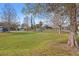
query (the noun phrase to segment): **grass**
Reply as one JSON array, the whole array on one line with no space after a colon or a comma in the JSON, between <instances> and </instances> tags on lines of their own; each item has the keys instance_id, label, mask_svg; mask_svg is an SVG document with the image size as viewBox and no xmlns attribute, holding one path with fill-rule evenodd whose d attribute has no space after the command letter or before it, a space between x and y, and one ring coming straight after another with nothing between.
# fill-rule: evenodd
<instances>
[{"instance_id":1,"label":"grass","mask_svg":"<svg viewBox=\"0 0 79 59\"><path fill-rule=\"evenodd\" d=\"M33 56L31 55L36 56L42 56L46 55L48 56L51 55L49 56L58 55L79 55L79 50L74 48L73 49L69 48L66 44L68 37L68 33L62 33L60 36L58 33L54 32L50 31L52 32L18 32L4 33L0 33L0 55L5 56L5 55L8 56L29 56L27 55Z\"/></svg>"}]
</instances>

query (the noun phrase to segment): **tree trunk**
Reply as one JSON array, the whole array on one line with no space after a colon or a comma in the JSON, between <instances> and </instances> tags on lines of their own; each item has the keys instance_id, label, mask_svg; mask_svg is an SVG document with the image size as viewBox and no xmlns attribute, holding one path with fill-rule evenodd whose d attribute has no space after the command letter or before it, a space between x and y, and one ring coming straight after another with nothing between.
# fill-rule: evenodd
<instances>
[{"instance_id":1,"label":"tree trunk","mask_svg":"<svg viewBox=\"0 0 79 59\"><path fill-rule=\"evenodd\" d=\"M78 47L78 45L76 39L77 26L76 13L76 4L72 4L70 7L69 11L70 19L70 32L69 36L68 45L72 47Z\"/></svg>"},{"instance_id":2,"label":"tree trunk","mask_svg":"<svg viewBox=\"0 0 79 59\"><path fill-rule=\"evenodd\" d=\"M59 25L59 29L58 30L60 35L61 33L61 25Z\"/></svg>"},{"instance_id":3,"label":"tree trunk","mask_svg":"<svg viewBox=\"0 0 79 59\"><path fill-rule=\"evenodd\" d=\"M68 43L69 46L72 47L78 47L78 45L76 39L76 34L74 32L70 32Z\"/></svg>"}]
</instances>

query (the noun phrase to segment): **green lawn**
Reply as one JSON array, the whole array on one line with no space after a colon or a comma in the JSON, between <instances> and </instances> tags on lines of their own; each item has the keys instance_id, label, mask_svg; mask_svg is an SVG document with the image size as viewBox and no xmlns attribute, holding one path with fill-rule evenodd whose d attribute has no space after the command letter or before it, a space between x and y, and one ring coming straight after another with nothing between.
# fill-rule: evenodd
<instances>
[{"instance_id":1,"label":"green lawn","mask_svg":"<svg viewBox=\"0 0 79 59\"><path fill-rule=\"evenodd\" d=\"M10 55L9 56L13 55L18 56L16 55L20 56L24 55L22 56L31 55L36 56L36 55L40 56L41 55L48 55L46 56L51 55L49 56L53 55L51 56L56 55L79 55L79 50L75 48L72 49L67 46L66 43L68 38L68 34L67 33L63 33L60 35L55 32L13 32L9 33L0 33L0 55L4 55L2 56L6 55Z\"/></svg>"}]
</instances>

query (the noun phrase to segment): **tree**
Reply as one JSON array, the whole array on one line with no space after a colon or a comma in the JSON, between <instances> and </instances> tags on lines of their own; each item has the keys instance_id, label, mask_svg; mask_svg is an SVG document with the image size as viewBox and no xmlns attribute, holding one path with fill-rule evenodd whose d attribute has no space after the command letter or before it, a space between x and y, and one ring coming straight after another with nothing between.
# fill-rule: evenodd
<instances>
[{"instance_id":1,"label":"tree","mask_svg":"<svg viewBox=\"0 0 79 59\"><path fill-rule=\"evenodd\" d=\"M76 9L76 4L74 3L70 4L66 4L65 6L67 10L70 17L70 32L69 36L68 45L70 45L72 47L78 47L77 40L76 42L76 37L77 33L76 35L77 31L77 24L76 13L77 7Z\"/></svg>"},{"instance_id":2,"label":"tree","mask_svg":"<svg viewBox=\"0 0 79 59\"><path fill-rule=\"evenodd\" d=\"M68 14L70 18L70 32L68 41L68 45L70 45L72 47L78 47L77 40L76 42L76 38L77 32L76 34L77 30L77 24L76 13L77 7L76 9L76 4L74 3L70 3L72 4L64 4L64 8L65 7L67 11L66 14L68 11ZM53 11L59 8L60 5L58 4L47 4L51 7L49 8L51 12L52 11ZM62 5L62 4L61 3L61 5Z\"/></svg>"},{"instance_id":3,"label":"tree","mask_svg":"<svg viewBox=\"0 0 79 59\"><path fill-rule=\"evenodd\" d=\"M67 15L66 12L66 11L63 4L50 4L52 3L48 4L48 8L49 6L48 11L49 11L53 13L55 15L53 16L52 17L52 21L54 25L58 30L57 30L60 35L62 28L62 24L63 26L66 19L66 16L65 18L63 17Z\"/></svg>"},{"instance_id":4,"label":"tree","mask_svg":"<svg viewBox=\"0 0 79 59\"><path fill-rule=\"evenodd\" d=\"M43 23L41 20L39 23L40 27L42 27Z\"/></svg>"},{"instance_id":5,"label":"tree","mask_svg":"<svg viewBox=\"0 0 79 59\"><path fill-rule=\"evenodd\" d=\"M55 14L53 22L54 26L56 26L58 28L58 32L60 35L62 27L62 23L63 23L60 15L59 14Z\"/></svg>"},{"instance_id":6,"label":"tree","mask_svg":"<svg viewBox=\"0 0 79 59\"><path fill-rule=\"evenodd\" d=\"M40 21L39 24L36 24L36 28L40 28L41 30L43 23L44 22Z\"/></svg>"},{"instance_id":7,"label":"tree","mask_svg":"<svg viewBox=\"0 0 79 59\"><path fill-rule=\"evenodd\" d=\"M35 19L34 18L44 10L44 9L41 7L45 5L43 4L39 4L41 3L36 4L30 3L32 4L29 3L27 4L25 4L24 9L23 7L22 11L25 16L30 15L30 17L31 29L35 29L36 31L35 23Z\"/></svg>"},{"instance_id":8,"label":"tree","mask_svg":"<svg viewBox=\"0 0 79 59\"><path fill-rule=\"evenodd\" d=\"M23 22L23 26L26 31L30 30L29 29L29 21L28 17L25 17Z\"/></svg>"},{"instance_id":9,"label":"tree","mask_svg":"<svg viewBox=\"0 0 79 59\"><path fill-rule=\"evenodd\" d=\"M3 26L7 28L9 32L11 29L13 24L18 24L17 21L17 15L15 10L11 4L5 4L3 9L2 12L1 18L3 23L5 24Z\"/></svg>"},{"instance_id":10,"label":"tree","mask_svg":"<svg viewBox=\"0 0 79 59\"><path fill-rule=\"evenodd\" d=\"M26 16L30 15L30 24L31 24L31 29L33 29L33 25L36 25L34 24L35 23L35 20L33 19L33 15L34 15L34 8L31 7L31 4L24 4L25 5L24 8L22 9L22 12L25 15L25 18ZM34 23L33 22L34 22Z\"/></svg>"}]
</instances>

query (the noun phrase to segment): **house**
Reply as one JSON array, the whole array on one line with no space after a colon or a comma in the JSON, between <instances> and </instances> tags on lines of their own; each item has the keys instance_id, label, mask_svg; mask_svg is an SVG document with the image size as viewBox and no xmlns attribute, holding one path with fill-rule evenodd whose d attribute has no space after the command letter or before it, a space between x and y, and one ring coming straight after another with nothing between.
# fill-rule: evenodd
<instances>
[{"instance_id":1,"label":"house","mask_svg":"<svg viewBox=\"0 0 79 59\"><path fill-rule=\"evenodd\" d=\"M3 27L4 26L0 26L0 32L8 32L8 29Z\"/></svg>"},{"instance_id":2,"label":"house","mask_svg":"<svg viewBox=\"0 0 79 59\"><path fill-rule=\"evenodd\" d=\"M3 26L0 26L0 32L3 32Z\"/></svg>"}]
</instances>

